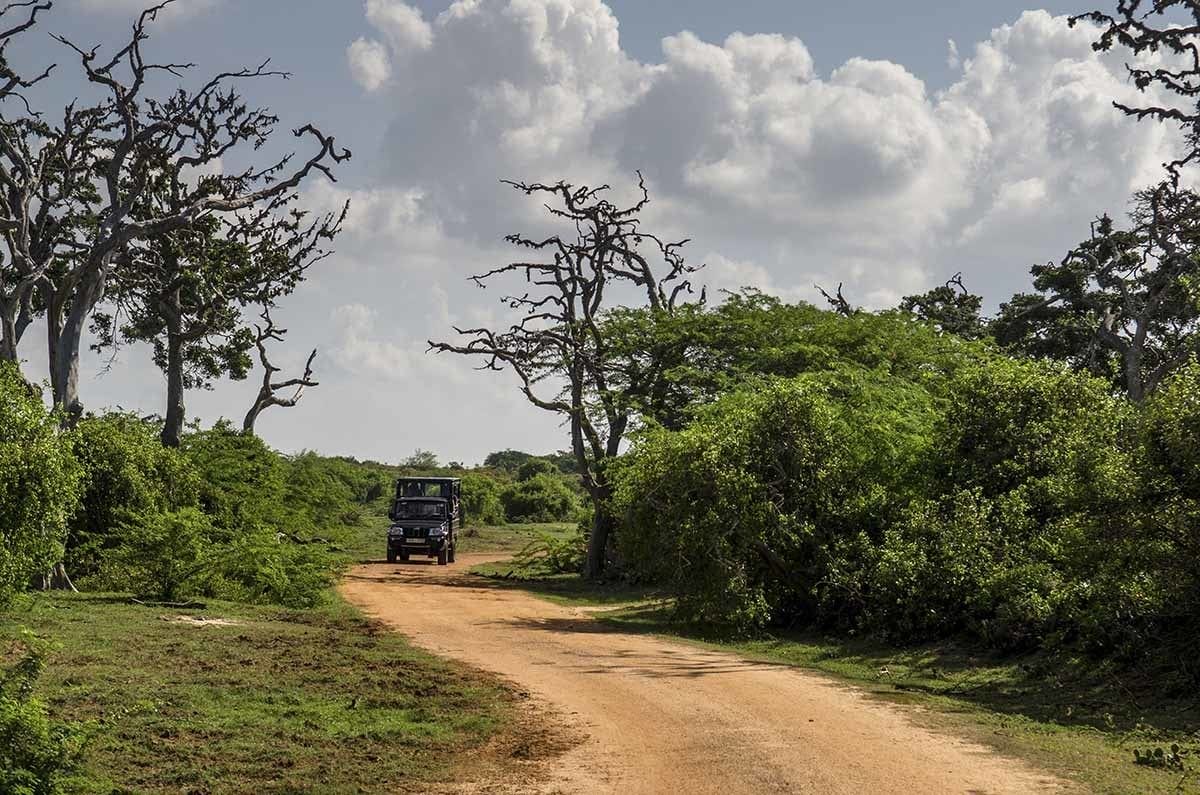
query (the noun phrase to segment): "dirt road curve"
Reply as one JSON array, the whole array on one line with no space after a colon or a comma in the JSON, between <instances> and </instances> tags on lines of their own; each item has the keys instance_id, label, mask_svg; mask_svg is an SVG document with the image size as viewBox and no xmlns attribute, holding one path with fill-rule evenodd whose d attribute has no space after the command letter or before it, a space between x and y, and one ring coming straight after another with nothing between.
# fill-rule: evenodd
<instances>
[{"instance_id":1,"label":"dirt road curve","mask_svg":"<svg viewBox=\"0 0 1200 795\"><path fill-rule=\"evenodd\" d=\"M1063 782L974 744L915 726L900 710L809 673L655 638L608 631L579 609L559 606L466 574L468 567L497 556L462 555L453 567L366 565L354 569L342 585L345 596L426 648L500 674L554 707L559 714L588 737L554 763L553 781L532 787L535 792L598 793L918 793L922 794L1064 792Z\"/></svg>"}]
</instances>

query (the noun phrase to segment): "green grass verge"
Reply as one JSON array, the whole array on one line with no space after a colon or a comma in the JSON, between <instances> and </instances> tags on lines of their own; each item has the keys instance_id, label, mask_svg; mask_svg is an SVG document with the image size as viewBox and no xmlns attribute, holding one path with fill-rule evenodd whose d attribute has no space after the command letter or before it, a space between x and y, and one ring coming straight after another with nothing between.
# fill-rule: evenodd
<instances>
[{"instance_id":1,"label":"green grass verge","mask_svg":"<svg viewBox=\"0 0 1200 795\"><path fill-rule=\"evenodd\" d=\"M0 655L14 649L23 627L56 644L36 689L56 718L97 722L83 772L72 784L79 793L350 792L424 791L423 783L450 777L457 756L480 746L507 720L513 699L495 681L417 650L338 600L315 611L295 611L211 602L198 615L235 622L229 626L197 625L171 620L188 611L131 605L125 596L104 594L37 594L0 615Z\"/></svg>"},{"instance_id":2,"label":"green grass verge","mask_svg":"<svg viewBox=\"0 0 1200 795\"><path fill-rule=\"evenodd\" d=\"M683 625L672 620L670 604L652 591L619 584L591 584L577 576L527 577L504 562L473 567L472 571L561 604L587 606L608 605L611 609L593 613L595 619L620 631L656 634L818 672L852 683L881 699L924 707L912 713L914 719L976 739L1008 755L1019 756L1106 795L1137 793L1200 793L1200 694L1159 692L1153 671L1131 672L1085 660L1038 654L1002 658L946 642L900 649L868 639L840 638L788 633L749 639L730 638L710 628ZM1169 749L1174 742L1186 750L1181 769L1134 764L1134 750Z\"/></svg>"},{"instance_id":3,"label":"green grass verge","mask_svg":"<svg viewBox=\"0 0 1200 795\"><path fill-rule=\"evenodd\" d=\"M573 532L577 525L573 523L545 523L496 526L470 526L460 531L458 541L458 551L465 553L516 553L543 534L561 537ZM386 549L386 535L390 520L381 516L371 516L366 518L360 526L347 529L338 539L337 545L348 562L358 562L384 559Z\"/></svg>"}]
</instances>

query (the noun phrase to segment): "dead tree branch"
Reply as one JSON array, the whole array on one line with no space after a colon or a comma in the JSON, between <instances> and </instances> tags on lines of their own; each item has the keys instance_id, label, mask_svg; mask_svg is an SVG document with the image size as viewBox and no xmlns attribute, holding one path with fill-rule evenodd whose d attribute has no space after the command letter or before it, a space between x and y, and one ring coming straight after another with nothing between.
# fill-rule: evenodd
<instances>
[{"instance_id":1,"label":"dead tree branch","mask_svg":"<svg viewBox=\"0 0 1200 795\"><path fill-rule=\"evenodd\" d=\"M282 341L288 330L274 326L268 307L263 307L261 315L264 324L255 326L256 332L255 344L258 352L258 356L264 372L259 392L243 422L243 433L253 434L256 422L261 413L272 406L287 407L294 407L301 398L306 387L315 387L320 384L313 379L312 365L318 350L313 349L306 362L302 377L276 381L272 380L281 369L270 362L265 344L269 341ZM294 388L290 397L282 397L277 393Z\"/></svg>"}]
</instances>

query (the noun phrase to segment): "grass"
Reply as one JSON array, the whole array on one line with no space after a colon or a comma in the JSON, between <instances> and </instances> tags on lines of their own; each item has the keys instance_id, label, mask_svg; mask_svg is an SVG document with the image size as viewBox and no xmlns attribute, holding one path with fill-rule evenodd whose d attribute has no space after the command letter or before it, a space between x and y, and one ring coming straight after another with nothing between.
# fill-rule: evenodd
<instances>
[{"instance_id":1,"label":"grass","mask_svg":"<svg viewBox=\"0 0 1200 795\"><path fill-rule=\"evenodd\" d=\"M797 666L850 682L879 698L924 708L912 711L914 719L979 740L1005 754L1018 756L1088 787L1092 792L1119 795L1130 793L1200 793L1200 693L1161 693L1152 671L1125 671L1084 660L1037 654L1003 658L947 642L900 649L865 638L839 638L787 632L752 639L728 637L713 629L673 622L669 602L653 592L624 585L590 583L575 575L530 576L503 563L473 567L472 571L562 604L610 607L592 614L595 619L621 631L657 634L729 651L751 658ZM1190 752L1181 771L1134 764L1134 750L1169 749L1174 742Z\"/></svg>"},{"instance_id":2,"label":"grass","mask_svg":"<svg viewBox=\"0 0 1200 795\"><path fill-rule=\"evenodd\" d=\"M562 537L575 532L577 525L573 523L545 523L498 526L469 526L460 534L458 550L465 553L490 552L517 552L543 535Z\"/></svg>"},{"instance_id":3,"label":"grass","mask_svg":"<svg viewBox=\"0 0 1200 795\"><path fill-rule=\"evenodd\" d=\"M452 777L456 756L480 747L508 720L513 698L495 680L420 652L339 601L308 612L210 602L201 615L235 622L227 626L199 626L174 620L181 611L135 605L119 594L52 594L31 595L0 617L0 657L14 654L23 627L56 644L36 689L57 718L95 723L82 774L72 784L79 793L339 792L425 791L424 783Z\"/></svg>"},{"instance_id":4,"label":"grass","mask_svg":"<svg viewBox=\"0 0 1200 795\"><path fill-rule=\"evenodd\" d=\"M516 553L543 534L563 536L575 531L576 523L545 523L496 526L484 526L470 525L459 533L457 551L465 553L491 552L504 553ZM390 523L384 515L369 515L359 526L345 530L337 540L345 558L351 562L369 561L382 559L385 553L387 529Z\"/></svg>"}]
</instances>

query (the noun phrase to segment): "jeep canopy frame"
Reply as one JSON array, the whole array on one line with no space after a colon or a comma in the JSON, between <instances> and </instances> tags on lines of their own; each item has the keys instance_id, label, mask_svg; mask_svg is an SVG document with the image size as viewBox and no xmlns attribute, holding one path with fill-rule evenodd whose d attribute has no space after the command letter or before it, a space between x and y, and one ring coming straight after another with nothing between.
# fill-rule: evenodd
<instances>
[{"instance_id":1,"label":"jeep canopy frame","mask_svg":"<svg viewBox=\"0 0 1200 795\"><path fill-rule=\"evenodd\" d=\"M401 477L396 480L395 499L429 497L455 500L461 497L461 480L457 478L441 477Z\"/></svg>"}]
</instances>

